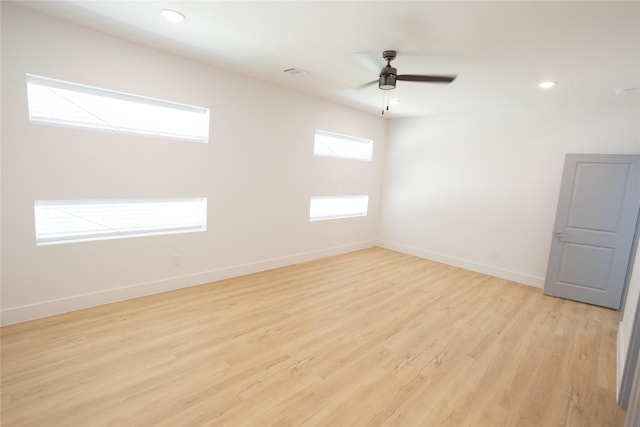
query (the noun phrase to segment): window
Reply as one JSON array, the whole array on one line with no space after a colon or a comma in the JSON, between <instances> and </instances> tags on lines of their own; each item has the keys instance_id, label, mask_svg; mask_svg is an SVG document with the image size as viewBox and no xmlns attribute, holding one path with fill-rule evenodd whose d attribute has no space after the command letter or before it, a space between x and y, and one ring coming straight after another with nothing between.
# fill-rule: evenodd
<instances>
[{"instance_id":1,"label":"window","mask_svg":"<svg viewBox=\"0 0 640 427\"><path fill-rule=\"evenodd\" d=\"M357 196L316 197L311 197L310 204L310 209L309 220L313 221L343 218L366 216L368 207L368 195L359 195Z\"/></svg>"},{"instance_id":2,"label":"window","mask_svg":"<svg viewBox=\"0 0 640 427\"><path fill-rule=\"evenodd\" d=\"M208 142L209 120L209 109L128 94L27 74L27 86L30 122L86 128L121 133L131 133L182 139L197 142Z\"/></svg>"},{"instance_id":3,"label":"window","mask_svg":"<svg viewBox=\"0 0 640 427\"><path fill-rule=\"evenodd\" d=\"M207 202L206 198L182 198L178 199L139 199L117 200L78 200L62 201L40 200L34 202L36 237L36 243L40 245L129 237L147 235L169 234L202 231L206 231L206 220Z\"/></svg>"},{"instance_id":4,"label":"window","mask_svg":"<svg viewBox=\"0 0 640 427\"><path fill-rule=\"evenodd\" d=\"M314 144L314 155L319 156L354 159L368 161L372 161L373 142L372 140L343 135L317 130L316 129Z\"/></svg>"}]
</instances>

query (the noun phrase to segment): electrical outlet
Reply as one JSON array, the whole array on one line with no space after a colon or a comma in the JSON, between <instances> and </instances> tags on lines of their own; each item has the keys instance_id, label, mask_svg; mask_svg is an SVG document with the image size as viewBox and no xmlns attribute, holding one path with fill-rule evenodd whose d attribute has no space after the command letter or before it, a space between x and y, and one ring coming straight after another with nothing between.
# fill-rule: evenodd
<instances>
[{"instance_id":1,"label":"electrical outlet","mask_svg":"<svg viewBox=\"0 0 640 427\"><path fill-rule=\"evenodd\" d=\"M181 266L182 262L182 256L180 255L174 255L174 266Z\"/></svg>"},{"instance_id":2,"label":"electrical outlet","mask_svg":"<svg viewBox=\"0 0 640 427\"><path fill-rule=\"evenodd\" d=\"M501 255L499 251L495 250L490 250L488 256L489 258L495 260L499 260Z\"/></svg>"}]
</instances>

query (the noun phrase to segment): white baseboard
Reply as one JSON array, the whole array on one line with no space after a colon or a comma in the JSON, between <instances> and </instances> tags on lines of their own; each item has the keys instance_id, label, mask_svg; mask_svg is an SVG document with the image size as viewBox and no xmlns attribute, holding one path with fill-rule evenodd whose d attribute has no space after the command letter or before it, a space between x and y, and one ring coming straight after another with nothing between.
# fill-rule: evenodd
<instances>
[{"instance_id":1,"label":"white baseboard","mask_svg":"<svg viewBox=\"0 0 640 427\"><path fill-rule=\"evenodd\" d=\"M447 255L405 245L382 240L377 240L375 245L388 249L450 265L493 276L539 288L544 288L544 278L508 270L477 262L454 257Z\"/></svg>"},{"instance_id":2,"label":"white baseboard","mask_svg":"<svg viewBox=\"0 0 640 427\"><path fill-rule=\"evenodd\" d=\"M276 258L268 259L250 263L222 268L183 276L173 277L158 281L148 282L128 286L112 288L102 291L71 296L22 306L6 308L0 312L1 322L3 326L97 306L197 285L268 270L276 268L367 248L375 246L375 240L364 241Z\"/></svg>"}]
</instances>

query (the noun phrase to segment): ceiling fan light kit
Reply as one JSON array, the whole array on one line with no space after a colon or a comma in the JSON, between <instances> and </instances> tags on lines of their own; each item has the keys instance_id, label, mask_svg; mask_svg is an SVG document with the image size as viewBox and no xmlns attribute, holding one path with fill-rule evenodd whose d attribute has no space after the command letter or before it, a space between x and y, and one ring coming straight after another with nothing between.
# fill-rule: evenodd
<instances>
[{"instance_id":1,"label":"ceiling fan light kit","mask_svg":"<svg viewBox=\"0 0 640 427\"><path fill-rule=\"evenodd\" d=\"M390 90L395 89L396 83L396 75L394 74L387 74L383 75L380 75L379 80L379 88L382 90Z\"/></svg>"}]
</instances>

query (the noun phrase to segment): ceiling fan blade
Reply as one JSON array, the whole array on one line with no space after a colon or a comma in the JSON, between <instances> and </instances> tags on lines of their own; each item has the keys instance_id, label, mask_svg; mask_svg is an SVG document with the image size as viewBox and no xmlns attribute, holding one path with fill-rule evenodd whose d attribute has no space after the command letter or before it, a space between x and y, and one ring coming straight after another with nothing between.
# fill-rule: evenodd
<instances>
[{"instance_id":1,"label":"ceiling fan blade","mask_svg":"<svg viewBox=\"0 0 640 427\"><path fill-rule=\"evenodd\" d=\"M444 83L450 83L454 81L457 76L442 76L420 75L397 75L396 78L397 80L408 81L421 82Z\"/></svg>"},{"instance_id":2,"label":"ceiling fan blade","mask_svg":"<svg viewBox=\"0 0 640 427\"><path fill-rule=\"evenodd\" d=\"M384 67L385 63L379 51L362 51L358 52L355 52L350 55L363 66L374 73L379 74L381 69Z\"/></svg>"},{"instance_id":3,"label":"ceiling fan blade","mask_svg":"<svg viewBox=\"0 0 640 427\"><path fill-rule=\"evenodd\" d=\"M349 95L359 91L372 85L379 82L377 78L376 80L352 87L342 90L343 94Z\"/></svg>"}]
</instances>

